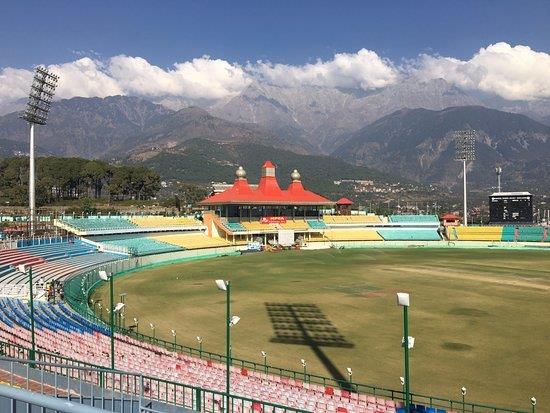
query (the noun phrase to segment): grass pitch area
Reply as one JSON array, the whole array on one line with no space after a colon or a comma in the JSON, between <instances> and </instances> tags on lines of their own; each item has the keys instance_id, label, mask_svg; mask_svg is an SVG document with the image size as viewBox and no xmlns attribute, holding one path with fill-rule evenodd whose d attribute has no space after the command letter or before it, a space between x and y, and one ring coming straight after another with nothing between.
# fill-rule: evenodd
<instances>
[{"instance_id":1,"label":"grass pitch area","mask_svg":"<svg viewBox=\"0 0 550 413\"><path fill-rule=\"evenodd\" d=\"M234 357L263 362L259 351L266 350L271 365L301 370L300 358L307 359L308 373L347 377L346 367L353 367L353 381L399 389L399 376L403 375L402 336L402 310L396 306L395 292L404 291L411 293L410 334L416 338L415 348L411 351L411 387L414 392L459 399L461 386L468 387L468 400L526 409L530 408L529 398L536 395L543 412L550 403L548 385L550 378L550 252L539 251L403 249L320 250L251 254L238 257L227 257L154 268L123 277L115 282L116 295L126 292L126 319L140 318L140 331L150 334L149 322L156 324L156 336L172 341L170 329L176 329L178 343L196 346L195 335L203 336L205 350L223 353L225 336L225 295L216 288L213 280L221 277L232 281L232 313L241 317L241 321L232 331ZM94 294L106 302L108 289L104 286ZM323 335L315 329L316 324L323 326ZM312 321L312 325L300 323L305 319Z\"/></svg>"}]
</instances>

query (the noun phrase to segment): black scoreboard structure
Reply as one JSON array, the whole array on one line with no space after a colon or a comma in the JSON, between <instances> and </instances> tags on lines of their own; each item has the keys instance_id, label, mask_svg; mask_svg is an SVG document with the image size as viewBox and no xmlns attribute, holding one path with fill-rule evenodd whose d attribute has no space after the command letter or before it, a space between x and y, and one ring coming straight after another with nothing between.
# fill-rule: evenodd
<instances>
[{"instance_id":1,"label":"black scoreboard structure","mask_svg":"<svg viewBox=\"0 0 550 413\"><path fill-rule=\"evenodd\" d=\"M489 196L490 222L492 224L507 223L528 224L533 223L533 196L528 192L497 192Z\"/></svg>"}]
</instances>

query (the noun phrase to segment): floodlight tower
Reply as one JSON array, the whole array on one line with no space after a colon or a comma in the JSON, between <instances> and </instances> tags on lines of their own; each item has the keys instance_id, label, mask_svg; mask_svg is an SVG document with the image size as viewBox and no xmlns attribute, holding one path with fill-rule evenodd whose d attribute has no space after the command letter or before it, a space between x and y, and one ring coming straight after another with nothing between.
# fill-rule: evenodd
<instances>
[{"instance_id":1,"label":"floodlight tower","mask_svg":"<svg viewBox=\"0 0 550 413\"><path fill-rule=\"evenodd\" d=\"M29 201L30 235L34 235L35 211L35 187L34 130L34 125L46 125L48 115L59 77L43 67L37 67L35 73L26 109L21 118L28 122L30 127L29 173Z\"/></svg>"},{"instance_id":2,"label":"floodlight tower","mask_svg":"<svg viewBox=\"0 0 550 413\"><path fill-rule=\"evenodd\" d=\"M496 168L495 166L495 172L497 176L497 192L500 193L501 191L501 180L502 168L501 166L497 166Z\"/></svg>"},{"instance_id":3,"label":"floodlight tower","mask_svg":"<svg viewBox=\"0 0 550 413\"><path fill-rule=\"evenodd\" d=\"M463 225L468 226L467 207L467 181L466 162L475 160L475 148L476 130L463 130L454 132L455 148L456 151L455 160L463 162L463 209L464 207L463 216Z\"/></svg>"}]
</instances>

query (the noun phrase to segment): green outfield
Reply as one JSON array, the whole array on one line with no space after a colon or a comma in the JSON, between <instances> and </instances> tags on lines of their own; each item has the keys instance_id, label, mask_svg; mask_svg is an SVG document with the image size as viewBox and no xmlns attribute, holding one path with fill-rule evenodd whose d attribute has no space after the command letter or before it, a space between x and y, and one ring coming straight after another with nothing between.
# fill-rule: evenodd
<instances>
[{"instance_id":1,"label":"green outfield","mask_svg":"<svg viewBox=\"0 0 550 413\"><path fill-rule=\"evenodd\" d=\"M411 387L413 392L459 399L461 386L468 387L468 400L524 409L530 407L529 398L536 395L540 406L549 406L550 360L550 254L544 251L435 249L404 249L353 249L250 254L238 257L226 257L153 268L122 277L115 282L116 295L126 292L126 321L138 316L140 332L150 333L149 322L156 324L156 336L172 341L171 329L176 329L178 343L196 346L195 336L203 336L205 350L223 353L224 349L224 326L225 296L215 287L214 278L231 279L233 314L240 316L242 321L233 329L233 352L235 357L262 362L261 350L268 352L268 364L301 370L300 358L306 359L309 373L347 377L346 368L352 367L354 381L399 389L403 363L400 344L402 333L402 314L395 302L395 292L404 291L411 293L410 334L417 339L411 354ZM107 291L104 286L93 294L105 301Z\"/></svg>"}]
</instances>

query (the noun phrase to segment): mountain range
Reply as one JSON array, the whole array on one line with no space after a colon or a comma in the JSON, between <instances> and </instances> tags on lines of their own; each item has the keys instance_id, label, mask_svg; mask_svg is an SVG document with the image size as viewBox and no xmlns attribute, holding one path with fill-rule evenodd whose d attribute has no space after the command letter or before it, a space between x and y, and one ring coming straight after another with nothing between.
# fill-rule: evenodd
<instances>
[{"instance_id":1,"label":"mountain range","mask_svg":"<svg viewBox=\"0 0 550 413\"><path fill-rule=\"evenodd\" d=\"M493 183L492 170L497 163L505 168L505 178L518 189L523 185L538 188L546 187L549 127L543 123L550 122L550 104L544 101L528 102L514 102L471 95L441 79L426 82L410 79L374 92L316 87L281 87L258 83L251 84L241 93L207 108L191 107L173 110L139 97L115 96L104 98L74 98L54 102L47 127L37 127L36 139L38 153L45 154L148 162L164 154L175 162L174 154L194 152L196 160L210 151L206 147L221 148L216 144L227 144L224 149L225 162L233 168L238 151L244 151L245 145L259 145L311 156L328 155L339 158L348 164L363 166L424 183L436 183L451 187L460 183L460 165L453 161L452 130L474 127L478 132L478 160L471 164L473 186L486 187ZM0 116L0 157L27 150L28 128L20 118L21 111ZM224 160L217 158L213 164L204 161L201 165L222 165ZM508 111L490 110L487 106L506 107ZM183 145L190 140L198 140L200 145ZM525 112L536 119L510 112ZM209 171L213 181L216 174Z\"/></svg>"},{"instance_id":2,"label":"mountain range","mask_svg":"<svg viewBox=\"0 0 550 413\"><path fill-rule=\"evenodd\" d=\"M454 186L462 172L461 163L454 161L455 151L453 131L467 129L476 130L476 160L468 164L471 179L477 187L491 186L495 180L493 172L495 166L502 166L505 172L505 182L515 185L510 190L518 190L524 187L549 189L550 143L550 127L535 121L526 116L499 111L478 106L448 108L438 111L423 109L403 109L378 120L349 135L332 154L357 164L400 175L415 181L437 183L447 186Z\"/></svg>"},{"instance_id":3,"label":"mountain range","mask_svg":"<svg viewBox=\"0 0 550 413\"><path fill-rule=\"evenodd\" d=\"M38 126L36 134L37 146L50 153L61 156L78 156L90 158L104 158L123 157L129 152L144 150L169 148L188 139L203 138L219 141L236 142L253 142L269 144L270 146L287 148L296 152L306 153L312 150L311 145L296 139L279 136L257 124L247 124L228 121L211 115L204 109L192 107L174 111L137 97L112 96L105 98L74 98L55 102L52 108L47 127ZM28 141L28 128L20 118L22 112L15 112L0 117L0 138L21 143Z\"/></svg>"}]
</instances>

